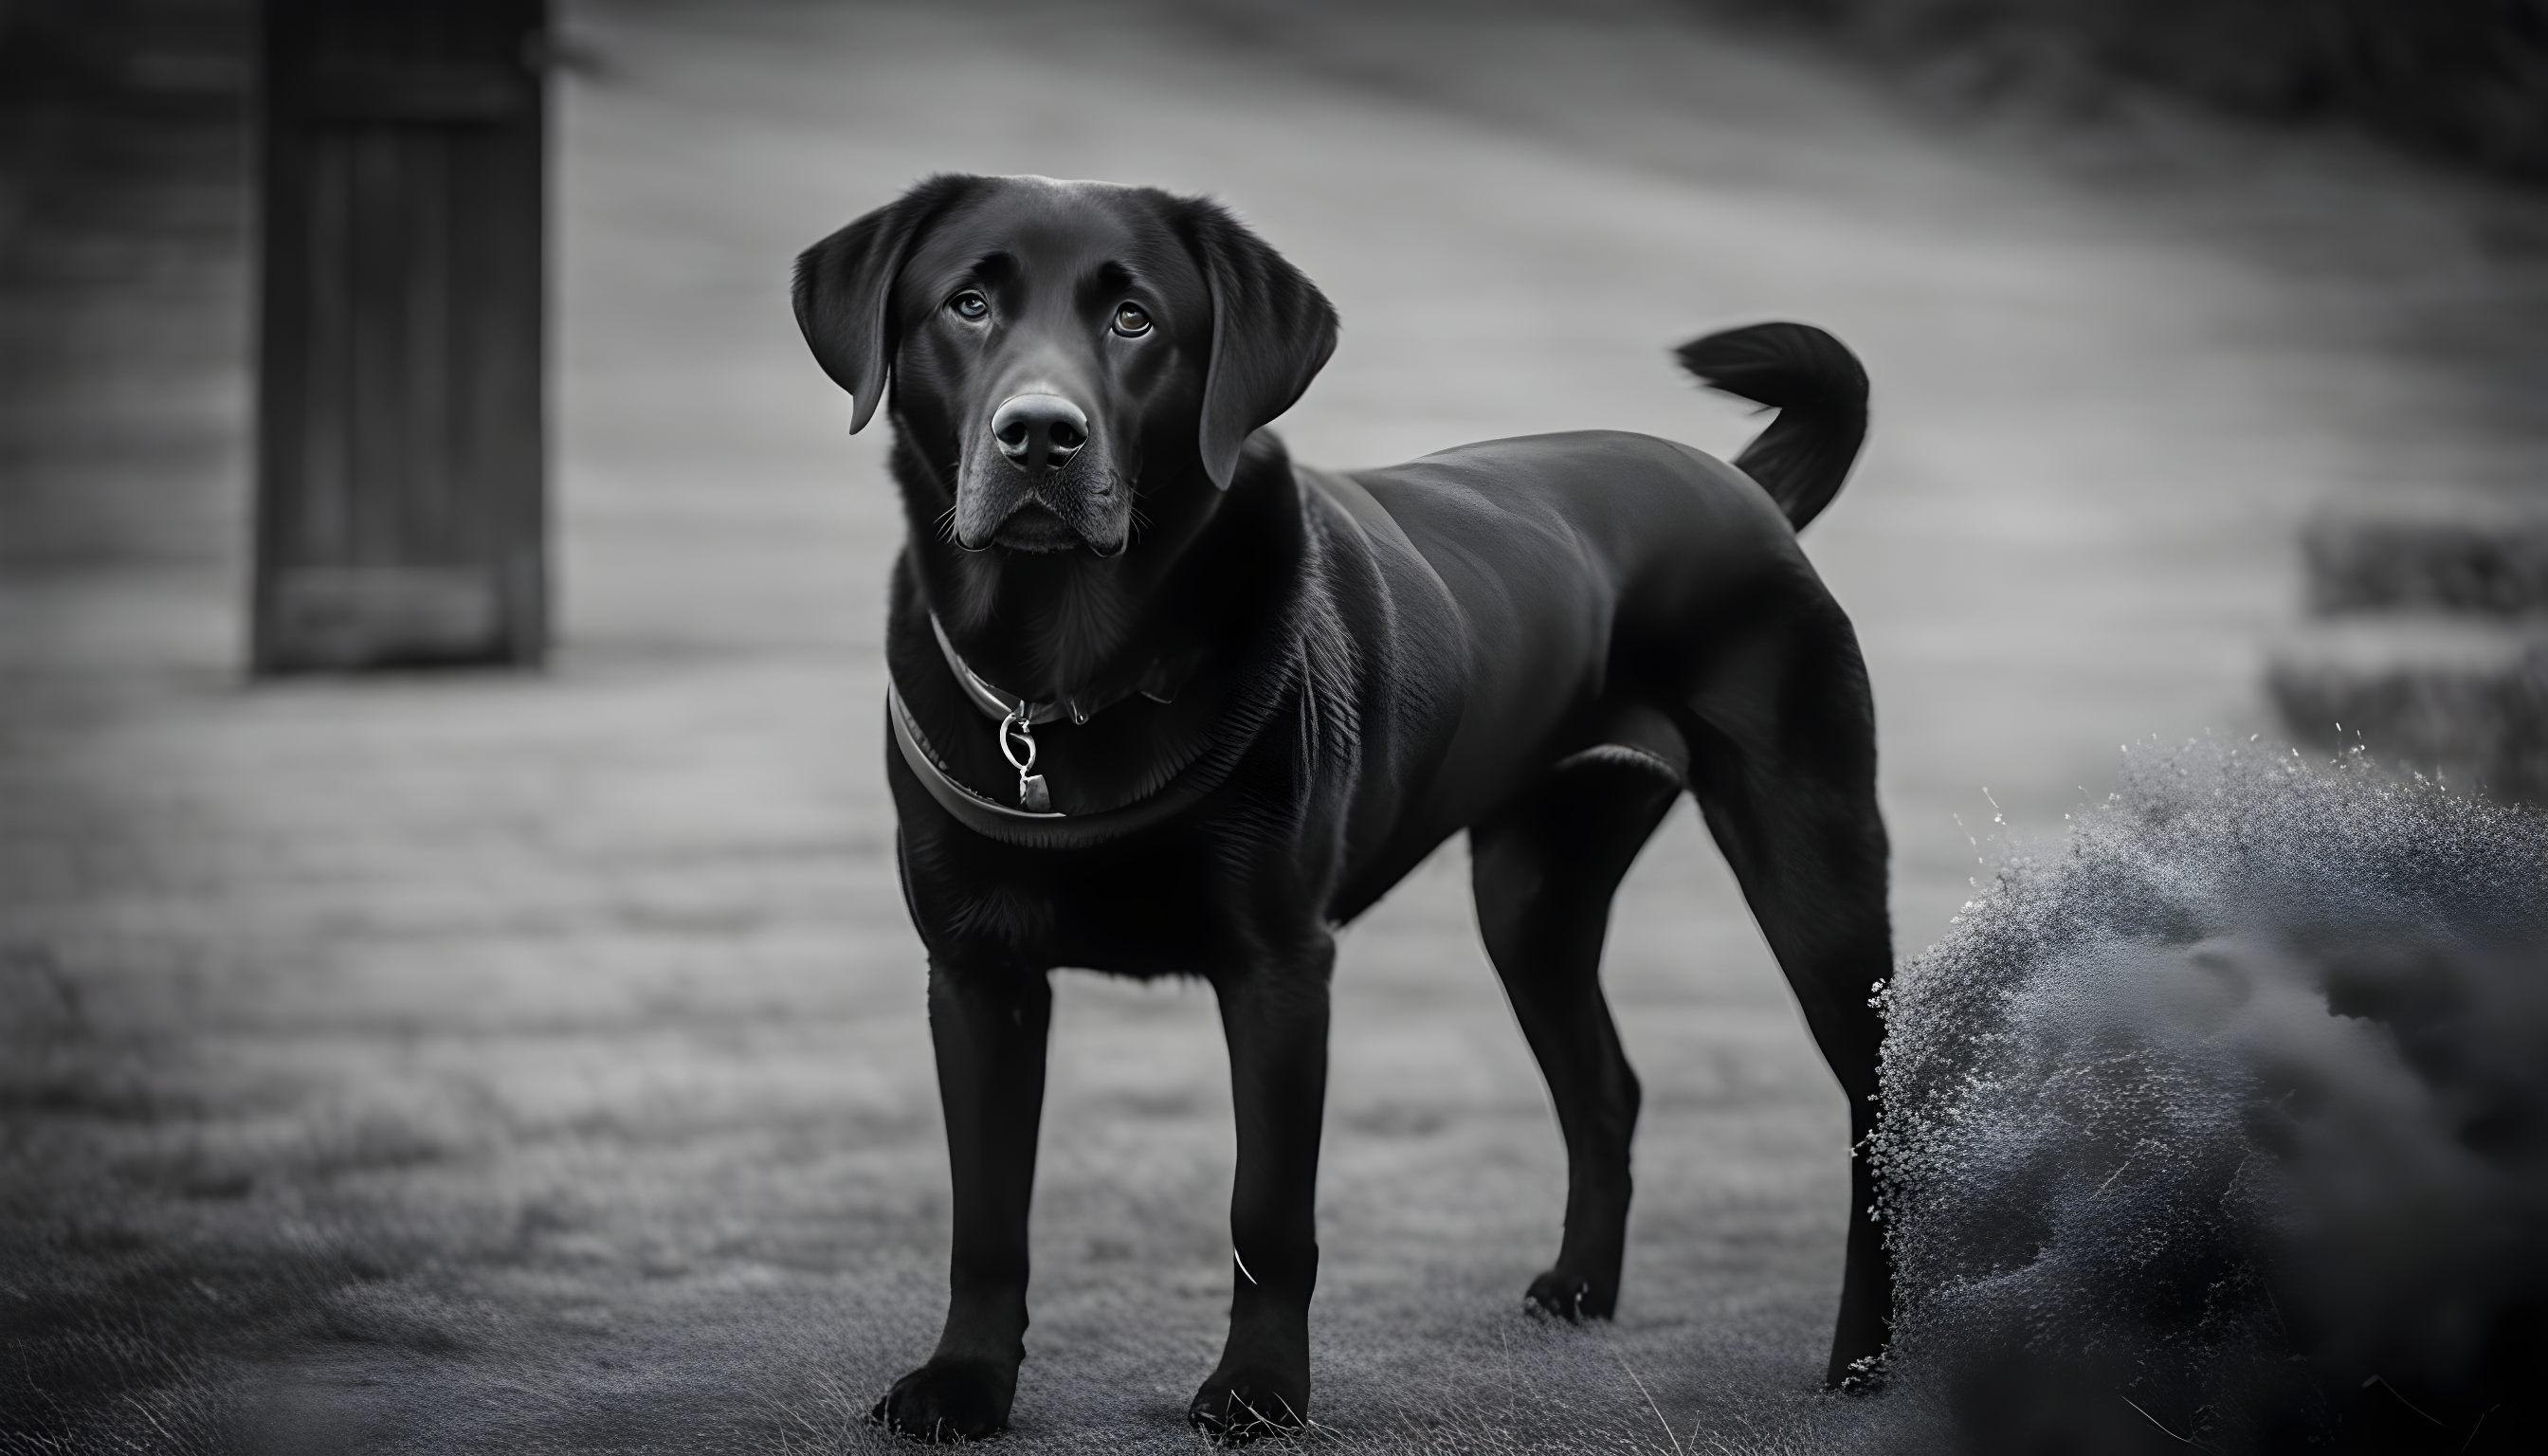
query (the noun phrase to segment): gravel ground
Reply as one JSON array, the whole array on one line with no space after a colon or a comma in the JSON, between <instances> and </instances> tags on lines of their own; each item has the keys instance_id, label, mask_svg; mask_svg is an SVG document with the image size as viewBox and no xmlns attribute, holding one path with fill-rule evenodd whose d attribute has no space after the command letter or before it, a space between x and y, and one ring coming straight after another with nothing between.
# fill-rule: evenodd
<instances>
[{"instance_id":1,"label":"gravel ground","mask_svg":"<svg viewBox=\"0 0 2548 1456\"><path fill-rule=\"evenodd\" d=\"M1500 434L1593 425L1648 429L1731 453L1752 426L1674 376L1664 349L1708 327L1774 315L1822 322L1863 351L1878 392L1871 452L1808 547L1862 629L1881 711L1901 949L1935 941L1986 856L2105 788L2120 744L2262 727L2257 667L2298 611L2293 533L2328 501L2518 500L2543 478L2548 208L2414 171L2339 139L2228 132L2160 109L1982 120L1644 0L1541 18L1522 8L568 3L554 245L564 650L546 674L240 684L237 429L116 497L153 565L70 552L0 580L0 1294L17 1367L0 1397L0 1450L827 1450L874 1446L855 1417L935 1336L948 1213L917 946L898 907L881 774L880 583L900 529L880 459L795 339L783 288L793 250L933 169L1145 180L1223 196L1330 292L1345 342L1283 430L1302 459L1351 466ZM1474 940L1457 843L1342 939L1315 1333L1320 1439L1344 1450L1833 1449L1897 1443L1917 1414L1814 1393L1840 1270L1846 1114L1727 875L1684 807L1622 893L1607 979L1648 1093L1625 1298L1612 1329L1547 1330L1516 1310L1557 1236L1563 1159L1539 1082ZM1189 1449L1182 1405L1218 1350L1230 1143L1225 1064L1208 992L1062 975L1038 1201L1036 1320L1012 1449ZM53 379L100 438L156 415L113 361L164 354L151 310L117 291L63 292L66 327L106 341ZM17 452L0 506L37 520L87 487L69 448ZM202 400L242 398L214 349Z\"/></svg>"}]
</instances>

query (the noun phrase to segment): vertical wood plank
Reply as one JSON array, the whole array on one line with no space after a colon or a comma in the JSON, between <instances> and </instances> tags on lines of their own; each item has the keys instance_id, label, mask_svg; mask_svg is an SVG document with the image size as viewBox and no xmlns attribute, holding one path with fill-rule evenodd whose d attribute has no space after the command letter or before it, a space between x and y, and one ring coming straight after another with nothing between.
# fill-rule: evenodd
<instances>
[{"instance_id":1,"label":"vertical wood plank","mask_svg":"<svg viewBox=\"0 0 2548 1456\"><path fill-rule=\"evenodd\" d=\"M349 487L354 471L353 442L354 411L350 373L345 365L352 328L350 283L353 237L355 156L352 136L310 137L306 152L312 165L306 184L310 221L303 273L285 284L305 293L302 311L308 325L300 353L302 474L294 484L307 502L297 511L301 529L288 538L294 550L291 560L323 561L343 553L355 532Z\"/></svg>"},{"instance_id":2,"label":"vertical wood plank","mask_svg":"<svg viewBox=\"0 0 2548 1456\"><path fill-rule=\"evenodd\" d=\"M329 545L345 565L390 564L401 559L401 545L387 523L406 488L402 465L410 421L403 418L396 372L405 269L397 228L401 186L398 136L387 128L361 127L351 136L350 229L345 252L346 317L351 326L340 356L349 398L350 465L346 475L346 512L354 527L347 539ZM445 421L415 421L427 427L445 426Z\"/></svg>"},{"instance_id":3,"label":"vertical wood plank","mask_svg":"<svg viewBox=\"0 0 2548 1456\"><path fill-rule=\"evenodd\" d=\"M428 663L536 662L547 641L543 283L545 108L541 77L525 68L546 21L546 0L268 0L264 128L266 250L254 658L259 673Z\"/></svg>"}]
</instances>

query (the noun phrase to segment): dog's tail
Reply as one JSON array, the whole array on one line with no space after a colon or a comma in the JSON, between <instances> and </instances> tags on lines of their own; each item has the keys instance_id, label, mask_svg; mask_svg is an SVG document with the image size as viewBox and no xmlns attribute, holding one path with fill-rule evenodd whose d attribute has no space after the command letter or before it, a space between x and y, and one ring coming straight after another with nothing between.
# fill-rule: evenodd
<instances>
[{"instance_id":1,"label":"dog's tail","mask_svg":"<svg viewBox=\"0 0 2548 1456\"><path fill-rule=\"evenodd\" d=\"M1768 492L1799 531L1836 496L1860 451L1866 430L1868 385L1865 370L1850 350L1825 330L1794 322L1769 322L1714 333L1681 345L1675 352L1680 363L1707 387L1778 410L1778 416L1733 461Z\"/></svg>"}]
</instances>

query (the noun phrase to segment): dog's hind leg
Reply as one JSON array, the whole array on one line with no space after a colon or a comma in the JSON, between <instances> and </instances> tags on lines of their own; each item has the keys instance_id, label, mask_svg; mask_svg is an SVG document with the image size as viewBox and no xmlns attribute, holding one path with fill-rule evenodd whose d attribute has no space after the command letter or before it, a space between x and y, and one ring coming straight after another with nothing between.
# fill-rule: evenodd
<instances>
[{"instance_id":1,"label":"dog's hind leg","mask_svg":"<svg viewBox=\"0 0 2548 1456\"><path fill-rule=\"evenodd\" d=\"M979 969L932 963L929 988L930 1016L953 1174L954 1228L950 1309L937 1349L928 1363L900 1378L872 1410L869 1418L898 1433L933 1442L992 1436L1007 1427L1027 1327L1028 1230L1052 995L1046 974L1008 968Z\"/></svg>"},{"instance_id":2,"label":"dog's hind leg","mask_svg":"<svg viewBox=\"0 0 2548 1456\"><path fill-rule=\"evenodd\" d=\"M1686 702L1692 791L1802 1009L1810 1031L1849 1102L1853 1148L1860 1147L1874 1125L1881 1022L1869 996L1891 974L1886 833L1876 804L1873 710L1862 660L1851 624L1818 586L1773 607L1736 635L1719 640ZM1855 1362L1880 1352L1891 1310L1891 1266L1870 1211L1876 1194L1870 1167L1859 1156L1853 1164L1844 1289L1826 1380L1844 1386Z\"/></svg>"},{"instance_id":3,"label":"dog's hind leg","mask_svg":"<svg viewBox=\"0 0 2548 1456\"><path fill-rule=\"evenodd\" d=\"M1662 753L1615 743L1576 756L1470 832L1475 899L1483 940L1549 1087L1568 1152L1569 1182L1562 1244L1554 1266L1534 1279L1524 1297L1529 1308L1572 1320L1614 1315L1631 1190L1630 1145L1641 1095L1598 982L1598 965L1613 894L1637 853L1682 791L1678 735L1658 718L1641 737L1669 736Z\"/></svg>"}]
</instances>

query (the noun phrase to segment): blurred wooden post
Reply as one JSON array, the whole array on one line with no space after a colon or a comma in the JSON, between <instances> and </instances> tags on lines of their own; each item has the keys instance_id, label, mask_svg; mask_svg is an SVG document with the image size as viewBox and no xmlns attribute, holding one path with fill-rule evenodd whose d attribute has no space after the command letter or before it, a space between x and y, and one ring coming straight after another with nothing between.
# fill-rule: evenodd
<instances>
[{"instance_id":1,"label":"blurred wooden post","mask_svg":"<svg viewBox=\"0 0 2548 1456\"><path fill-rule=\"evenodd\" d=\"M539 660L547 638L543 391L544 0L266 0L261 105L263 282L252 668L261 674L433 664L523 664Z\"/></svg>"}]
</instances>

